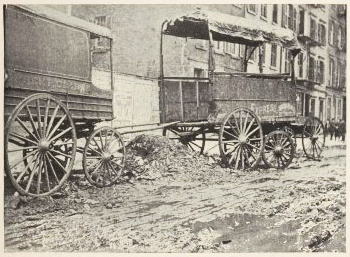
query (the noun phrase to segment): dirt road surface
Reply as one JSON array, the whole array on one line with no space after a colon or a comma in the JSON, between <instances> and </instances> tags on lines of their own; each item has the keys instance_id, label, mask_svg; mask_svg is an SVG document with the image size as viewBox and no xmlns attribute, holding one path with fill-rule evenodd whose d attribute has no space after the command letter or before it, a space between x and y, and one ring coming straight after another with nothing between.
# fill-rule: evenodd
<instances>
[{"instance_id":1,"label":"dirt road surface","mask_svg":"<svg viewBox=\"0 0 350 257\"><path fill-rule=\"evenodd\" d=\"M306 160L299 151L292 165L287 170L261 169L254 171L236 171L221 167L212 160L192 154L186 162L204 161L199 170L192 170L184 164L174 169L170 169L160 176L139 177L109 188L98 189L90 185L81 173L75 172L61 193L43 199L15 196L9 187L5 192L5 251L93 251L116 252L271 252L330 251L345 252L345 145L325 148L323 161Z\"/></svg>"}]
</instances>

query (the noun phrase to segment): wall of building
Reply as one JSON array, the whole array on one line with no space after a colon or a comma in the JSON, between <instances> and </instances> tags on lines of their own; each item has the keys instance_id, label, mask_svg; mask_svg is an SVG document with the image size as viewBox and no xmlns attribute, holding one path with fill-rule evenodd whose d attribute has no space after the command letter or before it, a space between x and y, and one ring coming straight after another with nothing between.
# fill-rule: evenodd
<instances>
[{"instance_id":1,"label":"wall of building","mask_svg":"<svg viewBox=\"0 0 350 257\"><path fill-rule=\"evenodd\" d=\"M144 92L142 87L147 88L147 83L139 83L134 80L152 81L152 93L149 97L155 99L154 103L158 102L156 79L159 75L159 55L161 23L165 20L192 11L198 7L204 9L245 17L248 22L260 22L293 29L299 38L305 38L301 41L303 58L300 66L297 57L295 63L295 73L297 77L299 108L303 110L302 115L308 115L305 110L314 108L312 115L319 117L324 121L333 118L337 119L344 118L344 112L338 107L344 105L345 89L345 75L336 86L330 83L330 58L336 59L336 63L342 63L340 74L345 74L346 60L345 48L341 50L329 42L329 27L330 19L345 29L345 19L338 15L338 6L322 5L277 5L277 22L273 22L273 15L274 5L233 5L92 5L70 5L70 8L51 6L62 11L68 11L74 16L94 22L98 16L106 16L106 21L104 25L111 28L114 36L113 55L114 68L117 77L130 75L138 79L132 80L124 78L116 81L117 88L128 88L128 93L120 92L115 97L129 99L130 93L134 99L138 99ZM208 69L208 43L200 40L193 40L166 36L164 43L164 67L165 75L180 76L205 76ZM216 42L214 52L217 71L241 71L244 48L238 44L232 45L221 42ZM263 73L287 73L289 64L287 50L277 46L276 59L276 66L271 66L271 44L265 44L265 62L263 66ZM326 32L325 44L319 44L320 39L316 31L316 38L314 43L310 43L312 37L311 18L317 23L316 30L318 30L318 24L324 24ZM310 69L310 61L312 57L316 62L314 74L318 73L317 66L322 60L324 64L323 82L316 78L311 78ZM248 72L259 72L257 50L255 56L249 61ZM304 33L300 32L301 10L304 10ZM154 112L148 115L155 117L158 107L154 104ZM119 113L120 117L130 117L130 114ZM306 96L310 96L310 102L305 102ZM294 26L289 26L289 17ZM289 8L293 9L291 17ZM298 70L302 68L302 75ZM131 100L122 100L126 102ZM124 119L130 121L130 118Z\"/></svg>"}]
</instances>

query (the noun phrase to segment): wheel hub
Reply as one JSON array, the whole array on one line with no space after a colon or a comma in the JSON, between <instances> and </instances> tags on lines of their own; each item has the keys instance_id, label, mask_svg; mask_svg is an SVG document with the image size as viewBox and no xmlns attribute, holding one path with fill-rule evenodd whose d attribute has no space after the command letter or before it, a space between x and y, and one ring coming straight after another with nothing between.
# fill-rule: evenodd
<instances>
[{"instance_id":1,"label":"wheel hub","mask_svg":"<svg viewBox=\"0 0 350 257\"><path fill-rule=\"evenodd\" d=\"M108 152L104 152L102 155L102 160L103 162L107 162L113 159L113 155Z\"/></svg>"},{"instance_id":2,"label":"wheel hub","mask_svg":"<svg viewBox=\"0 0 350 257\"><path fill-rule=\"evenodd\" d=\"M246 136L242 135L241 134L238 138L239 143L242 144L246 144L248 142L248 138Z\"/></svg>"},{"instance_id":3,"label":"wheel hub","mask_svg":"<svg viewBox=\"0 0 350 257\"><path fill-rule=\"evenodd\" d=\"M39 140L38 147L39 151L43 153L49 150L50 150L51 146L49 141L45 139L40 141Z\"/></svg>"},{"instance_id":4,"label":"wheel hub","mask_svg":"<svg viewBox=\"0 0 350 257\"><path fill-rule=\"evenodd\" d=\"M283 147L279 146L276 146L274 150L274 154L278 156L282 155L284 151Z\"/></svg>"}]
</instances>

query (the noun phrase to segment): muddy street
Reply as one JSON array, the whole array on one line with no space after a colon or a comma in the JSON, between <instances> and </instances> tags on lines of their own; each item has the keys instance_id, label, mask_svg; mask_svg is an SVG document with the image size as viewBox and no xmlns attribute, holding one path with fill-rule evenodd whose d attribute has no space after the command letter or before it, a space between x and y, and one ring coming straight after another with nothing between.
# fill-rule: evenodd
<instances>
[{"instance_id":1,"label":"muddy street","mask_svg":"<svg viewBox=\"0 0 350 257\"><path fill-rule=\"evenodd\" d=\"M307 160L299 150L292 165L285 170L280 170L261 168L254 171L237 171L220 167L214 158L186 152L183 156L183 162L171 163L172 156L159 155L157 164L145 158L135 160L145 167L141 173L110 188L95 188L86 181L82 172L76 171L62 191L50 197L39 199L15 196L10 188L6 188L5 197L5 250L9 252L14 251L96 251L129 252L254 252L345 251L345 209L346 179L345 164L346 152L344 143L326 147L322 161ZM163 156L173 166L165 170L162 161ZM197 170L193 170L193 164L199 165Z\"/></svg>"}]
</instances>

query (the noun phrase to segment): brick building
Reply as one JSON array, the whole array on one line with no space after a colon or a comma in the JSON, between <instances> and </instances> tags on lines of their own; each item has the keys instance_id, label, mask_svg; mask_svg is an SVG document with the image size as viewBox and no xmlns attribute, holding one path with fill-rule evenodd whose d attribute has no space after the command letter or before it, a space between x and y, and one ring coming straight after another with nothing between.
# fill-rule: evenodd
<instances>
[{"instance_id":1,"label":"brick building","mask_svg":"<svg viewBox=\"0 0 350 257\"><path fill-rule=\"evenodd\" d=\"M343 5L302 5L284 4L274 5L262 4L258 5L254 4L225 5L87 5L49 6L77 17L111 28L114 35L113 60L114 64L114 71L121 76L132 76L141 81L148 80L152 85L152 91L153 119L157 119L157 78L159 74L159 56L161 23L165 20L198 8L244 17L250 22L264 22L293 30L297 35L303 49L295 61L295 73L297 77L297 111L300 116L315 115L324 121L328 119L345 119L345 112L346 98L345 94L346 46L346 11ZM208 42L166 37L164 44L164 59L165 75L180 76L197 76L202 77L207 75ZM242 71L244 49L243 45L221 42L216 42L214 51L216 66L216 71ZM280 46L266 43L263 47L263 73L290 73L290 54ZM258 59L258 50L249 59L248 72L259 72ZM99 78L103 78L104 65L96 57L95 62L96 69L95 74L99 74ZM123 79L117 82L116 88L125 89ZM134 88L131 97L142 99ZM97 47L102 42L96 42Z\"/></svg>"}]
</instances>

